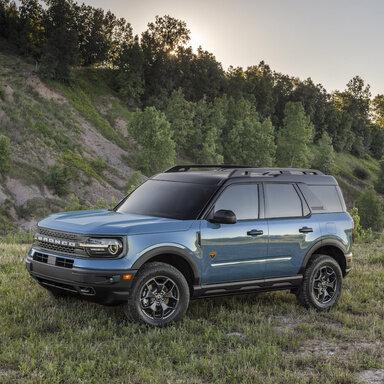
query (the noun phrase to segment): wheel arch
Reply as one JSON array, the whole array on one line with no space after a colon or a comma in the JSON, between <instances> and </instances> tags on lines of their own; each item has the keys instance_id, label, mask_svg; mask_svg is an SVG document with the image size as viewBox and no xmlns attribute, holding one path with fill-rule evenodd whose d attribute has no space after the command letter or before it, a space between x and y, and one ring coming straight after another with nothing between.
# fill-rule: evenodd
<instances>
[{"instance_id":1,"label":"wheel arch","mask_svg":"<svg viewBox=\"0 0 384 384\"><path fill-rule=\"evenodd\" d=\"M312 247L307 253L304 259L300 269L300 273L304 273L304 271L308 263L312 256L316 254L320 254L327 255L335 259L339 264L343 274L345 277L347 267L346 256L347 250L345 246L341 241L334 239L328 239L326 240L321 240L314 245Z\"/></svg>"},{"instance_id":2,"label":"wheel arch","mask_svg":"<svg viewBox=\"0 0 384 384\"><path fill-rule=\"evenodd\" d=\"M131 269L140 269L144 265L150 262L154 262L154 261L166 263L173 266L177 269L183 274L187 281L191 289L194 285L198 285L200 282L200 277L199 270L195 262L191 258L190 251L185 250L181 248L169 246L160 246L160 247L152 249L146 252L138 258L133 265Z\"/></svg>"}]
</instances>

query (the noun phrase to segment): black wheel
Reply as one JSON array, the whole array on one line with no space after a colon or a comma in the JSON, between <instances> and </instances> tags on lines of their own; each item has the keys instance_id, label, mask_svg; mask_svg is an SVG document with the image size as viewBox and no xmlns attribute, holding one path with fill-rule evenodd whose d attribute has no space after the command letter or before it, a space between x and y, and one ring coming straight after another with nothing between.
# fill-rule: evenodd
<instances>
[{"instance_id":1,"label":"black wheel","mask_svg":"<svg viewBox=\"0 0 384 384\"><path fill-rule=\"evenodd\" d=\"M325 255L315 255L310 261L304 273L302 284L297 293L298 301L307 308L314 308L318 310L329 310L334 305L335 305L341 294L342 282L342 271L337 261L330 257Z\"/></svg>"},{"instance_id":2,"label":"black wheel","mask_svg":"<svg viewBox=\"0 0 384 384\"><path fill-rule=\"evenodd\" d=\"M181 272L172 266L165 263L157 262L146 264L135 277L130 298L124 308L126 314L129 319L138 322L154 326L162 327L179 320L184 316L189 304L190 293L188 284L185 278Z\"/></svg>"}]
</instances>

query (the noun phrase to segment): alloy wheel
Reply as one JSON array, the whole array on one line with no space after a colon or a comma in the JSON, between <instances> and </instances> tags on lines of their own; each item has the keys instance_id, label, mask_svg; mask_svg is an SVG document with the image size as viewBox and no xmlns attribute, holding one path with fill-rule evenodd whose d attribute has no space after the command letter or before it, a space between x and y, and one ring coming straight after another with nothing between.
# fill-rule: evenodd
<instances>
[{"instance_id":1,"label":"alloy wheel","mask_svg":"<svg viewBox=\"0 0 384 384\"><path fill-rule=\"evenodd\" d=\"M338 287L337 274L331 266L323 266L315 271L313 281L312 289L313 295L315 299L318 303L322 305L327 304L332 301L335 296L337 292Z\"/></svg>"},{"instance_id":2,"label":"alloy wheel","mask_svg":"<svg viewBox=\"0 0 384 384\"><path fill-rule=\"evenodd\" d=\"M175 311L179 302L180 295L178 286L176 284L171 278L163 276L159 276L149 279L143 286L140 295L140 308L145 315L151 319L158 320L162 320L171 316Z\"/></svg>"}]
</instances>

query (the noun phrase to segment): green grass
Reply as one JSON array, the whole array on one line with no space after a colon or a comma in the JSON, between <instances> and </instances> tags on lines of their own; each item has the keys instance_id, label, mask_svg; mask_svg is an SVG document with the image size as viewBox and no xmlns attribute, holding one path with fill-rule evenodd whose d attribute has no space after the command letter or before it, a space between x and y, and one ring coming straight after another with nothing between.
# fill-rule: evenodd
<instances>
[{"instance_id":1,"label":"green grass","mask_svg":"<svg viewBox=\"0 0 384 384\"><path fill-rule=\"evenodd\" d=\"M154 329L127 322L119 307L103 307L95 304L73 300L56 301L28 277L23 265L28 246L2 243L0 251L0 383L241 383L357 383L357 373L367 369L384 368L384 358L382 352L384 345L384 265L382 240L371 244L355 245L355 268L346 280L342 297L338 305L328 313L307 311L297 304L293 295L283 292L196 301L191 304L184 321L164 329Z\"/></svg>"}]
</instances>

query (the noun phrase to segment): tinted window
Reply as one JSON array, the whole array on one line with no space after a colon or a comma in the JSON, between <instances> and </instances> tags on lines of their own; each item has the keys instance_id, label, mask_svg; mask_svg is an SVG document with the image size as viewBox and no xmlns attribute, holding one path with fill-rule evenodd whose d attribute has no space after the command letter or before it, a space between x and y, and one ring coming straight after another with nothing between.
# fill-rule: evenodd
<instances>
[{"instance_id":1,"label":"tinted window","mask_svg":"<svg viewBox=\"0 0 384 384\"><path fill-rule=\"evenodd\" d=\"M320 208L315 206L311 208L313 212L342 212L343 210L342 204L340 200L336 186L313 186L307 185L308 188L313 194L321 203Z\"/></svg>"},{"instance_id":2,"label":"tinted window","mask_svg":"<svg viewBox=\"0 0 384 384\"><path fill-rule=\"evenodd\" d=\"M258 186L255 184L246 184L242 185L234 185L227 187L219 197L215 204L214 210L216 211L222 209L228 210L232 210L235 214L238 220L257 219L258 217L259 206L258 197Z\"/></svg>"},{"instance_id":3,"label":"tinted window","mask_svg":"<svg viewBox=\"0 0 384 384\"><path fill-rule=\"evenodd\" d=\"M267 217L271 218L288 217L295 217L302 216L302 206L301 201L293 185L291 184L282 184L277 183L273 184L266 184L265 187L267 211Z\"/></svg>"},{"instance_id":4,"label":"tinted window","mask_svg":"<svg viewBox=\"0 0 384 384\"><path fill-rule=\"evenodd\" d=\"M198 215L210 198L215 190L217 186L168 181L154 180L148 180L132 193L122 204L117 210L119 212L178 219L196 219Z\"/></svg>"}]
</instances>

